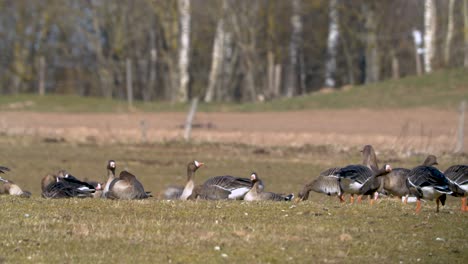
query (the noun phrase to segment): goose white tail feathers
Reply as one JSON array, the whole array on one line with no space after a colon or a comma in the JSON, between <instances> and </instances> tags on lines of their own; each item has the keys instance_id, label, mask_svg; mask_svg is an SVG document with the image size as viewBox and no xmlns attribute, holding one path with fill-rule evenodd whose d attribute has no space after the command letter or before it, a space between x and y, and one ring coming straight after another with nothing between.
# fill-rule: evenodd
<instances>
[{"instance_id":1,"label":"goose white tail feathers","mask_svg":"<svg viewBox=\"0 0 468 264\"><path fill-rule=\"evenodd\" d=\"M285 201L292 201L294 198L295 197L294 194L290 193L292 194L287 195L284 197Z\"/></svg>"}]
</instances>

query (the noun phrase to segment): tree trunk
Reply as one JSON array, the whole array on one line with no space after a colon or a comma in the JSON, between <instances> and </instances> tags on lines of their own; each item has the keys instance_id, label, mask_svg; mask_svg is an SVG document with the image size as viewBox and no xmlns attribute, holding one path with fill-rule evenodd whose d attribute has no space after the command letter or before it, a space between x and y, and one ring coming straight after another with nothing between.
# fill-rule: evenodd
<instances>
[{"instance_id":1,"label":"tree trunk","mask_svg":"<svg viewBox=\"0 0 468 264\"><path fill-rule=\"evenodd\" d=\"M236 66L239 58L237 49L234 45L233 40L233 34L229 32L225 32L223 43L223 57L221 83L221 87L216 95L217 100L233 101L234 97L233 91L237 84L236 82L237 78Z\"/></svg>"},{"instance_id":2,"label":"tree trunk","mask_svg":"<svg viewBox=\"0 0 468 264\"><path fill-rule=\"evenodd\" d=\"M413 37L414 45L415 56L416 72L418 76L422 75L422 69L421 56L424 52L423 53L422 42L422 35L420 31L415 29L414 29L412 33Z\"/></svg>"},{"instance_id":3,"label":"tree trunk","mask_svg":"<svg viewBox=\"0 0 468 264\"><path fill-rule=\"evenodd\" d=\"M299 48L301 44L302 27L301 10L301 0L292 0L293 12L291 18L292 31L289 48L289 63L287 79L286 94L287 97L291 97L295 95L297 90L298 82L298 74L297 74L299 63Z\"/></svg>"},{"instance_id":4,"label":"tree trunk","mask_svg":"<svg viewBox=\"0 0 468 264\"><path fill-rule=\"evenodd\" d=\"M428 73L432 72L432 66L435 55L436 49L435 51L436 40L435 36L436 32L436 8L434 0L425 0L424 19L424 24L425 28L424 35L425 54L424 59L424 64L425 72Z\"/></svg>"},{"instance_id":5,"label":"tree trunk","mask_svg":"<svg viewBox=\"0 0 468 264\"><path fill-rule=\"evenodd\" d=\"M336 64L337 48L339 36L338 20L339 18L338 14L337 5L338 0L331 0L329 3L329 28L327 44L327 57L325 73L325 87L336 87L336 82L335 78L336 70L337 65Z\"/></svg>"},{"instance_id":6,"label":"tree trunk","mask_svg":"<svg viewBox=\"0 0 468 264\"><path fill-rule=\"evenodd\" d=\"M447 32L444 50L444 63L446 67L449 66L450 62L450 57L451 45L453 37L454 25L454 8L455 0L450 0L449 2L448 15L448 19Z\"/></svg>"},{"instance_id":7,"label":"tree trunk","mask_svg":"<svg viewBox=\"0 0 468 264\"><path fill-rule=\"evenodd\" d=\"M393 49L391 49L390 54L391 54L392 78L395 79L399 79L400 77L400 69L398 57L397 58L396 51Z\"/></svg>"},{"instance_id":8,"label":"tree trunk","mask_svg":"<svg viewBox=\"0 0 468 264\"><path fill-rule=\"evenodd\" d=\"M365 5L364 9L366 16L365 26L366 30L366 40L365 62L366 67L365 70L365 83L371 83L379 81L380 65L378 50L376 20L374 7Z\"/></svg>"},{"instance_id":9,"label":"tree trunk","mask_svg":"<svg viewBox=\"0 0 468 264\"><path fill-rule=\"evenodd\" d=\"M220 71L222 66L224 49L224 19L225 18L221 17L218 22L213 47L211 69L209 75L209 81L207 90L205 95L204 102L210 102L213 100L216 88L220 75ZM225 3L223 7L224 10Z\"/></svg>"},{"instance_id":10,"label":"tree trunk","mask_svg":"<svg viewBox=\"0 0 468 264\"><path fill-rule=\"evenodd\" d=\"M463 0L463 4L464 30L464 67L468 68L468 0Z\"/></svg>"},{"instance_id":11,"label":"tree trunk","mask_svg":"<svg viewBox=\"0 0 468 264\"><path fill-rule=\"evenodd\" d=\"M179 84L178 91L176 96L176 100L180 102L188 102L188 96L189 74L188 69L189 65L190 35L190 21L191 17L190 12L190 0L179 0L178 4L180 19L180 35L179 60Z\"/></svg>"}]
</instances>

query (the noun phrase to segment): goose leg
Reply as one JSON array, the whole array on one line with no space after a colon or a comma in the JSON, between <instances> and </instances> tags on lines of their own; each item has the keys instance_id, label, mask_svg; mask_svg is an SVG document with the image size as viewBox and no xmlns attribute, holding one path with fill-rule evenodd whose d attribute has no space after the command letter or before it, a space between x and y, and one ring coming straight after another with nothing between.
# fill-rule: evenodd
<instances>
[{"instance_id":1,"label":"goose leg","mask_svg":"<svg viewBox=\"0 0 468 264\"><path fill-rule=\"evenodd\" d=\"M439 211L439 198L437 198L436 201L437 206L436 209L437 214Z\"/></svg>"},{"instance_id":2,"label":"goose leg","mask_svg":"<svg viewBox=\"0 0 468 264\"><path fill-rule=\"evenodd\" d=\"M359 195L357 199L357 203L359 203L359 205L362 201L362 195Z\"/></svg>"},{"instance_id":3,"label":"goose leg","mask_svg":"<svg viewBox=\"0 0 468 264\"><path fill-rule=\"evenodd\" d=\"M344 195L345 194L340 194L338 197L341 203L345 202Z\"/></svg>"},{"instance_id":4,"label":"goose leg","mask_svg":"<svg viewBox=\"0 0 468 264\"><path fill-rule=\"evenodd\" d=\"M374 201L376 201L377 200L379 195L378 192L375 192L373 196L374 197L370 196L370 205L373 205Z\"/></svg>"},{"instance_id":5,"label":"goose leg","mask_svg":"<svg viewBox=\"0 0 468 264\"><path fill-rule=\"evenodd\" d=\"M416 213L420 213L421 207L421 202L419 198L417 199L416 212Z\"/></svg>"},{"instance_id":6,"label":"goose leg","mask_svg":"<svg viewBox=\"0 0 468 264\"><path fill-rule=\"evenodd\" d=\"M354 202L354 194L351 194L350 199L350 204L353 204Z\"/></svg>"},{"instance_id":7,"label":"goose leg","mask_svg":"<svg viewBox=\"0 0 468 264\"><path fill-rule=\"evenodd\" d=\"M408 195L407 195L404 197L404 201L403 199L404 204L407 204L408 202Z\"/></svg>"},{"instance_id":8,"label":"goose leg","mask_svg":"<svg viewBox=\"0 0 468 264\"><path fill-rule=\"evenodd\" d=\"M463 197L461 200L462 205L461 209L462 207L462 211L466 211L464 212L468 211L468 208L466 203L467 201L467 197Z\"/></svg>"}]
</instances>

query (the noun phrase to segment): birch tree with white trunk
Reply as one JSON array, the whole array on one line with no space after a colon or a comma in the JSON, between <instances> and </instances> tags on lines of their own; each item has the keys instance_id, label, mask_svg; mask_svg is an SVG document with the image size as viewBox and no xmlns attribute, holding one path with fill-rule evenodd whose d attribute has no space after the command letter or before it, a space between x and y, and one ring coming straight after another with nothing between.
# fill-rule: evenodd
<instances>
[{"instance_id":1,"label":"birch tree with white trunk","mask_svg":"<svg viewBox=\"0 0 468 264\"><path fill-rule=\"evenodd\" d=\"M292 0L292 5L293 9L291 19L292 30L290 43L289 46L289 66L287 78L286 91L286 97L293 97L297 90L298 79L299 53L299 48L301 44L302 34L303 24L302 26L301 9L301 0Z\"/></svg>"},{"instance_id":2,"label":"birch tree with white trunk","mask_svg":"<svg viewBox=\"0 0 468 264\"><path fill-rule=\"evenodd\" d=\"M211 67L209 75L209 79L208 86L204 99L205 102L210 102L213 100L216 90L216 88L219 82L220 71L222 66L224 56L224 40L225 36L224 25L224 15L219 18L217 25L213 46L212 59ZM226 1L224 0L223 3L223 14L226 8Z\"/></svg>"},{"instance_id":3,"label":"birch tree with white trunk","mask_svg":"<svg viewBox=\"0 0 468 264\"><path fill-rule=\"evenodd\" d=\"M366 14L365 28L366 30L366 41L365 60L366 64L365 71L365 83L371 83L379 81L380 65L377 37L377 28L375 7L365 4L363 7L364 14Z\"/></svg>"},{"instance_id":4,"label":"birch tree with white trunk","mask_svg":"<svg viewBox=\"0 0 468 264\"><path fill-rule=\"evenodd\" d=\"M330 0L329 5L329 27L327 43L327 56L325 78L325 87L336 87L336 82L335 77L337 64L336 63L337 49L339 37L339 31L338 22L339 16L337 8L338 0Z\"/></svg>"},{"instance_id":5,"label":"birch tree with white trunk","mask_svg":"<svg viewBox=\"0 0 468 264\"><path fill-rule=\"evenodd\" d=\"M444 62L445 66L448 66L450 62L451 46L453 38L454 28L454 10L455 0L449 0L448 13L447 31L445 44L444 49Z\"/></svg>"},{"instance_id":6,"label":"birch tree with white trunk","mask_svg":"<svg viewBox=\"0 0 468 264\"><path fill-rule=\"evenodd\" d=\"M436 6L434 0L425 0L424 7L424 45L425 49L424 58L424 68L426 73L432 72L432 66L435 55L436 49L435 51L436 42L435 44L436 39L435 36L437 27L436 24Z\"/></svg>"},{"instance_id":7,"label":"birch tree with white trunk","mask_svg":"<svg viewBox=\"0 0 468 264\"><path fill-rule=\"evenodd\" d=\"M191 24L190 5L191 0L178 0L179 17L180 31L180 42L178 62L179 68L179 85L178 90L176 96L176 100L180 102L184 102L188 101L188 87L190 79L188 70L189 66L190 39Z\"/></svg>"}]
</instances>

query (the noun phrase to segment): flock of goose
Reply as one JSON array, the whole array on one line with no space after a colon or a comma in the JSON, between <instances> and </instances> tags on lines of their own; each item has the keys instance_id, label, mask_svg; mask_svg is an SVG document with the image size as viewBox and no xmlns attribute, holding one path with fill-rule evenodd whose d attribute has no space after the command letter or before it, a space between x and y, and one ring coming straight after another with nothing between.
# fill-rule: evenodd
<instances>
[{"instance_id":1,"label":"flock of goose","mask_svg":"<svg viewBox=\"0 0 468 264\"><path fill-rule=\"evenodd\" d=\"M363 163L331 168L321 172L319 176L304 186L294 201L298 202L308 199L310 191L331 195L336 195L342 203L346 194L350 194L350 202L354 203L354 196L358 195L357 201L360 202L363 195L369 195L371 205L382 193L400 197L406 204L409 196L415 197L417 201L416 212L419 213L421 209L421 199L428 200L435 200L439 212L439 202L444 206L447 194L462 198L462 211L468 211L466 200L468 193L468 165L455 165L442 172L433 166L438 165L436 156L429 155L423 164L412 169L400 168L392 168L388 163L379 168L376 155L372 146L367 145L362 149ZM194 177L197 170L205 164L194 160L187 165L187 181L185 186L169 186L164 193L164 199L193 200L197 199L214 200L230 199L252 201L266 200L281 201L290 201L294 198L293 194L280 194L264 191L264 184L254 171L249 178L236 177L228 175L211 177L200 185L195 184ZM42 197L48 198L89 197L115 199L144 199L152 196L150 192L146 192L141 182L132 174L124 169L116 178L116 163L113 159L107 162L108 179L106 183L102 183L90 181L81 181L64 170L60 170L56 175L47 175L41 180ZM16 184L9 180L0 177L1 182L0 189L0 194L7 194L25 197L30 197L31 193L23 190ZM0 165L0 173L7 173L10 169Z\"/></svg>"}]
</instances>

